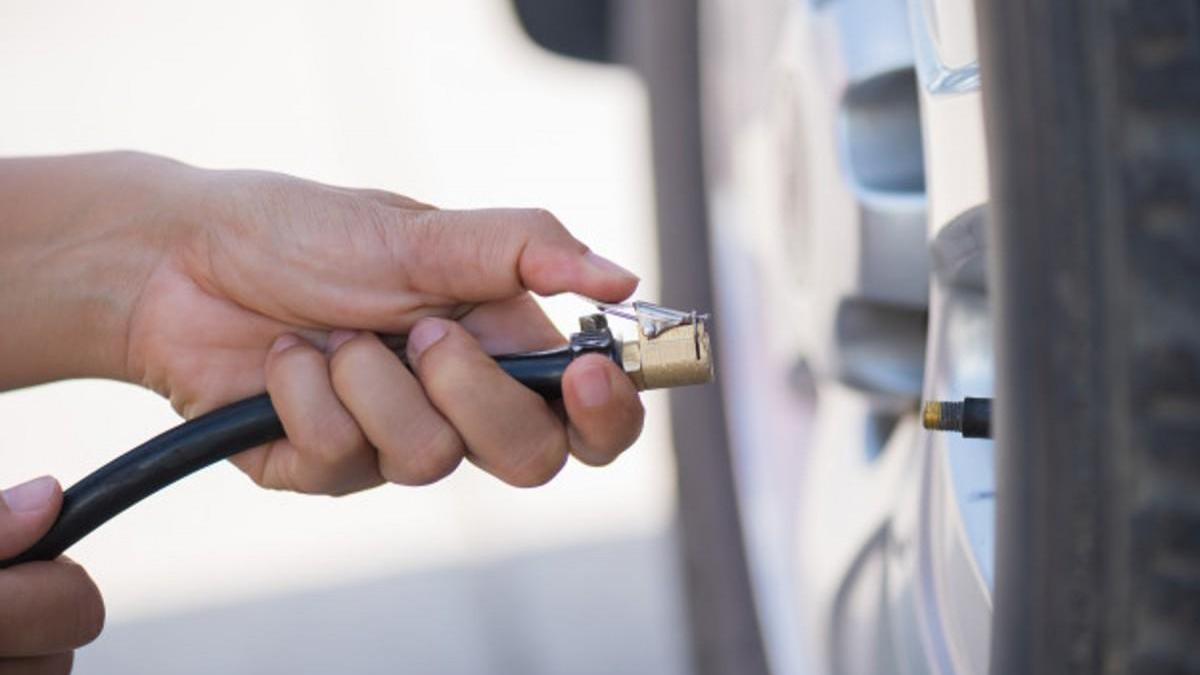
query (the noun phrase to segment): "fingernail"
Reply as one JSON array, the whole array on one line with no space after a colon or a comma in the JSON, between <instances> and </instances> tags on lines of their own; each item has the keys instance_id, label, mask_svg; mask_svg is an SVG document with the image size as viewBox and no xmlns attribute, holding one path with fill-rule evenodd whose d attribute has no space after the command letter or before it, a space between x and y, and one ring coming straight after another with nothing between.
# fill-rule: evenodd
<instances>
[{"instance_id":1,"label":"fingernail","mask_svg":"<svg viewBox=\"0 0 1200 675\"><path fill-rule=\"evenodd\" d=\"M276 353L281 352L299 344L300 338L293 334L282 334L275 339L270 349L270 353Z\"/></svg>"},{"instance_id":2,"label":"fingernail","mask_svg":"<svg viewBox=\"0 0 1200 675\"><path fill-rule=\"evenodd\" d=\"M576 379L576 392L580 401L584 407L591 408L601 407L607 404L611 396L612 389L608 374L602 366L588 364Z\"/></svg>"},{"instance_id":3,"label":"fingernail","mask_svg":"<svg viewBox=\"0 0 1200 675\"><path fill-rule=\"evenodd\" d=\"M331 332L326 342L325 351L328 355L334 353L339 347L357 336L358 332L349 330L339 330Z\"/></svg>"},{"instance_id":4,"label":"fingernail","mask_svg":"<svg viewBox=\"0 0 1200 675\"><path fill-rule=\"evenodd\" d=\"M440 340L447 334L448 328L445 321L437 319L426 319L417 323L407 337L407 351L410 362L415 363L423 352Z\"/></svg>"},{"instance_id":5,"label":"fingernail","mask_svg":"<svg viewBox=\"0 0 1200 675\"><path fill-rule=\"evenodd\" d=\"M51 499L55 491L57 484L56 479L50 476L43 476L5 490L0 494L8 507L15 512L37 511L45 507Z\"/></svg>"},{"instance_id":6,"label":"fingernail","mask_svg":"<svg viewBox=\"0 0 1200 675\"><path fill-rule=\"evenodd\" d=\"M588 251L584 257L587 264L595 270L605 275L621 276L633 279L638 279L637 275L623 267L604 257L599 255L592 251Z\"/></svg>"}]
</instances>

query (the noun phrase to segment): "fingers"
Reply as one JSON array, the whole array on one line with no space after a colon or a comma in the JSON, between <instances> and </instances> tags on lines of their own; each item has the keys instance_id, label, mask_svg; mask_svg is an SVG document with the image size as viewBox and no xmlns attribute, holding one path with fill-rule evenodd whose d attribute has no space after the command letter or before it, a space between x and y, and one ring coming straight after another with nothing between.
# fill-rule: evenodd
<instances>
[{"instance_id":1,"label":"fingers","mask_svg":"<svg viewBox=\"0 0 1200 675\"><path fill-rule=\"evenodd\" d=\"M10 558L26 550L49 530L61 507L62 491L57 481L50 476L43 476L0 492L0 559Z\"/></svg>"},{"instance_id":2,"label":"fingers","mask_svg":"<svg viewBox=\"0 0 1200 675\"><path fill-rule=\"evenodd\" d=\"M600 300L615 302L628 297L636 288L638 280L631 272L592 252L547 211L536 209L490 209L473 211L427 211L404 218L392 232L393 247L399 259L403 260L411 284L420 291L461 301L477 302L504 298L529 290L542 295L575 292Z\"/></svg>"},{"instance_id":3,"label":"fingers","mask_svg":"<svg viewBox=\"0 0 1200 675\"><path fill-rule=\"evenodd\" d=\"M72 670L74 655L73 651L68 651L50 655L34 657L7 659L0 658L0 675L68 675Z\"/></svg>"},{"instance_id":4,"label":"fingers","mask_svg":"<svg viewBox=\"0 0 1200 675\"><path fill-rule=\"evenodd\" d=\"M293 335L279 337L267 357L267 386L289 439L238 456L235 461L262 485L305 492L344 494L386 481L406 485L428 484L450 474L466 455L502 480L518 486L541 485L563 466L569 447L585 464L607 465L636 439L642 427L643 411L634 386L615 364L599 355L581 357L567 369L563 379L563 399L557 414L542 398L507 375L485 351L515 351L552 347L564 341L528 293L509 300L481 305L459 323L440 319L423 319L407 338L410 369L373 333L336 332L327 342L331 357ZM570 423L564 429L562 410Z\"/></svg>"},{"instance_id":5,"label":"fingers","mask_svg":"<svg viewBox=\"0 0 1200 675\"><path fill-rule=\"evenodd\" d=\"M408 336L408 356L430 401L457 430L476 463L505 482L522 487L541 485L549 480L563 467L567 454L566 432L558 418L542 398L507 375L464 329L456 323L438 319L428 319L419 323Z\"/></svg>"},{"instance_id":6,"label":"fingers","mask_svg":"<svg viewBox=\"0 0 1200 675\"><path fill-rule=\"evenodd\" d=\"M326 328L343 327L389 333L405 333L424 316L452 316L457 306L509 298L529 290L544 295L573 292L612 303L630 296L639 282L634 274L591 252L548 212L537 209L442 210L385 192L347 190L284 177L228 172L213 222L185 264L202 286L240 305L289 324Z\"/></svg>"},{"instance_id":7,"label":"fingers","mask_svg":"<svg viewBox=\"0 0 1200 675\"><path fill-rule=\"evenodd\" d=\"M258 456L237 457L239 465L247 469L263 486L289 489L300 492L338 495L358 491L381 483L374 452L352 415L343 405L334 390L326 355L295 335L283 335L276 340L267 356L266 369L267 388L288 437L258 451Z\"/></svg>"},{"instance_id":8,"label":"fingers","mask_svg":"<svg viewBox=\"0 0 1200 675\"><path fill-rule=\"evenodd\" d=\"M35 562L18 565L0 572L0 656L35 656L58 653L79 647L93 641L103 628L105 614L103 602L97 588L83 568L65 558L50 562Z\"/></svg>"},{"instance_id":9,"label":"fingers","mask_svg":"<svg viewBox=\"0 0 1200 675\"><path fill-rule=\"evenodd\" d=\"M101 631L104 621L104 606L98 590L83 568L63 557L56 561L26 563L0 571L0 657L28 657L50 655L43 658L0 661L0 672L60 673L70 671L71 655L62 653L91 642ZM0 492L0 558L7 558L24 551L49 529L61 506L63 492L55 479L43 477Z\"/></svg>"},{"instance_id":10,"label":"fingers","mask_svg":"<svg viewBox=\"0 0 1200 675\"><path fill-rule=\"evenodd\" d=\"M336 332L327 340L331 358L292 334L279 337L269 352L266 367L267 387L288 438L234 457L234 462L263 486L302 492L339 495L361 490L386 481L407 485L424 485L446 476L456 468L464 455L463 443L454 430L429 402L417 381L398 358L372 333Z\"/></svg>"},{"instance_id":11,"label":"fingers","mask_svg":"<svg viewBox=\"0 0 1200 675\"><path fill-rule=\"evenodd\" d=\"M590 354L579 357L567 369L563 377L563 400L570 422L568 433L572 450L576 457L585 463L598 466L610 463L634 442L641 432L644 416L644 411L637 392L629 378L610 360L599 355Z\"/></svg>"},{"instance_id":12,"label":"fingers","mask_svg":"<svg viewBox=\"0 0 1200 675\"><path fill-rule=\"evenodd\" d=\"M582 356L566 370L563 380L563 407L569 418L568 436L573 454L586 463L594 465L608 464L635 441L642 428L644 412L636 390L626 375L611 361L598 355ZM487 352L494 354L551 348L562 344L564 340L530 295L526 293L509 300L481 305L461 320L462 325L479 340Z\"/></svg>"},{"instance_id":13,"label":"fingers","mask_svg":"<svg viewBox=\"0 0 1200 675\"><path fill-rule=\"evenodd\" d=\"M373 333L361 333L337 348L331 363L333 385L337 395L358 422L369 441L378 450L378 471L390 482L407 485L422 485L441 479L456 469L464 454L463 442L455 430L430 402L414 376L404 365Z\"/></svg>"}]
</instances>

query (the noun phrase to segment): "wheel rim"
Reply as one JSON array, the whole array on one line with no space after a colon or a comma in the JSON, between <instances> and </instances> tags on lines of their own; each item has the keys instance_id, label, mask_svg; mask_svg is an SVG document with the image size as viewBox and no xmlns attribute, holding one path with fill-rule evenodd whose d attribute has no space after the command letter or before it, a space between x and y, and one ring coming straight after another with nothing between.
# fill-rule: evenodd
<instances>
[{"instance_id":1,"label":"wheel rim","mask_svg":"<svg viewBox=\"0 0 1200 675\"><path fill-rule=\"evenodd\" d=\"M870 658L857 655L843 636L855 633L886 645L901 672L985 672L990 628L994 506L991 443L920 434L909 412L919 396L945 398L992 394L990 326L982 271L986 182L972 13L954 0L871 3L854 0L778 3L753 14L732 1L706 3L703 24L708 178L726 359L723 368L751 566L772 663L778 672L830 668L870 671ZM820 404L790 386L788 355L811 369ZM768 32L774 46L737 52ZM910 335L914 315L922 321L919 337ZM824 335L804 330L804 325L824 326ZM848 247L829 240L835 237L855 239ZM833 291L813 288L833 278ZM839 176L832 190L822 177ZM971 40L958 39L966 24ZM913 173L914 142L919 173ZM847 256L857 268L846 273ZM730 82L742 78L735 95Z\"/></svg>"}]
</instances>

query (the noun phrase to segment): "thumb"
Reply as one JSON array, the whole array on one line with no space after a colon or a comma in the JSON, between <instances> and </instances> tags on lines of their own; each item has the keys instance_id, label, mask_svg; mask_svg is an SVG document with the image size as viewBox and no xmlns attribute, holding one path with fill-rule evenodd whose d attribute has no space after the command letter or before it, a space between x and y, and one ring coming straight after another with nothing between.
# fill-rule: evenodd
<instances>
[{"instance_id":1,"label":"thumb","mask_svg":"<svg viewBox=\"0 0 1200 675\"><path fill-rule=\"evenodd\" d=\"M56 479L50 476L44 476L7 489L0 492L0 559L8 559L21 553L32 546L52 525L61 507L62 501L62 490Z\"/></svg>"}]
</instances>

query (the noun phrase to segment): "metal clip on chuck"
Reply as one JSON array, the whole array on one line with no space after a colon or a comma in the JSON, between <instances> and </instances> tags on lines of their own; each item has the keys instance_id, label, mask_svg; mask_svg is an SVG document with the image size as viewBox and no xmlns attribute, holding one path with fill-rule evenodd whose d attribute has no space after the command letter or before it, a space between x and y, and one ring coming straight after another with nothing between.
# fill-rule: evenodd
<instances>
[{"instance_id":1,"label":"metal clip on chuck","mask_svg":"<svg viewBox=\"0 0 1200 675\"><path fill-rule=\"evenodd\" d=\"M707 323L708 315L681 312L641 301L626 305L600 305L601 310L606 314L633 320L639 325L637 340L624 342L621 348L621 365L639 390L674 387L711 382L713 378L713 367Z\"/></svg>"},{"instance_id":2,"label":"metal clip on chuck","mask_svg":"<svg viewBox=\"0 0 1200 675\"><path fill-rule=\"evenodd\" d=\"M45 536L22 554L0 562L0 569L23 562L54 559L83 537L129 507L179 479L229 456L285 436L282 425L267 393L229 405L177 426L111 461L66 490L58 519ZM611 359L623 368L639 390L698 384L712 381L713 369L705 315L681 312L642 301L626 305L598 305L602 313L581 317L581 331L571 336L568 346L550 351L499 356L495 360L507 373L548 400L561 397L561 377L571 362L582 354L595 353ZM638 338L623 343L612 336L606 316L624 317L638 323ZM403 358L403 338L386 338L387 343Z\"/></svg>"}]
</instances>

